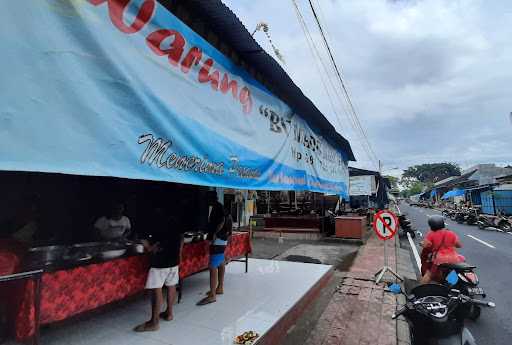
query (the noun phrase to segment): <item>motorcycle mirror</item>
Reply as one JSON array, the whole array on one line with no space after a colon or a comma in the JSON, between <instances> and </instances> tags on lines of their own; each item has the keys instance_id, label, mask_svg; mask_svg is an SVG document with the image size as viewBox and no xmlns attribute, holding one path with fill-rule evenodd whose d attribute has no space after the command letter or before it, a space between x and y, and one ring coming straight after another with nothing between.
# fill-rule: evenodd
<instances>
[{"instance_id":1,"label":"motorcycle mirror","mask_svg":"<svg viewBox=\"0 0 512 345\"><path fill-rule=\"evenodd\" d=\"M394 294L400 294L402 291L401 286L398 284L395 283L388 286L389 291Z\"/></svg>"},{"instance_id":2,"label":"motorcycle mirror","mask_svg":"<svg viewBox=\"0 0 512 345\"><path fill-rule=\"evenodd\" d=\"M457 272L454 270L453 270L447 275L446 280L451 286L457 285L456 284L458 281L459 280Z\"/></svg>"}]
</instances>

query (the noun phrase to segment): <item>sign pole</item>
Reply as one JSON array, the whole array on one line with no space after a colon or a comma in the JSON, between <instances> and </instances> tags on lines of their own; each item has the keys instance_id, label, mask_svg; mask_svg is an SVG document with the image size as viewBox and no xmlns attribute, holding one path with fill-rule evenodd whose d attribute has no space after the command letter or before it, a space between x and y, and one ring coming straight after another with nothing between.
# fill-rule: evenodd
<instances>
[{"instance_id":1,"label":"sign pole","mask_svg":"<svg viewBox=\"0 0 512 345\"><path fill-rule=\"evenodd\" d=\"M376 284L380 283L384 277L387 271L388 272L395 276L398 280L403 281L403 278L397 273L388 265L387 248L387 240L393 238L398 229L398 218L390 211L385 210L379 212L375 215L374 220L373 226L376 233L379 238L384 241L383 249L384 253L384 266L375 273L375 278Z\"/></svg>"}]
</instances>

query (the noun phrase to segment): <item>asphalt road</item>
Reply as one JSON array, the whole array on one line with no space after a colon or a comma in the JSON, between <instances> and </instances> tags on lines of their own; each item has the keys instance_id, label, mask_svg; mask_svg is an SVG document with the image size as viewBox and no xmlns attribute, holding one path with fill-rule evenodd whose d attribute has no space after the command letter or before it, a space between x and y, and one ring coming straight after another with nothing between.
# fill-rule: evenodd
<instances>
[{"instance_id":1,"label":"asphalt road","mask_svg":"<svg viewBox=\"0 0 512 345\"><path fill-rule=\"evenodd\" d=\"M458 224L454 221L447 219L447 227L458 234L463 245L459 252L465 256L467 262L478 267L477 272L480 281L480 285L487 293L487 300L493 300L497 305L495 309L484 308L480 318L475 322L468 321L467 325L479 345L501 345L512 344L512 234L486 230L481 230L476 226L471 226L463 224ZM430 209L414 207L403 204L400 206L402 213L406 213L412 223L413 228L425 234L428 229L427 216L431 214L440 214L440 212Z\"/></svg>"}]
</instances>

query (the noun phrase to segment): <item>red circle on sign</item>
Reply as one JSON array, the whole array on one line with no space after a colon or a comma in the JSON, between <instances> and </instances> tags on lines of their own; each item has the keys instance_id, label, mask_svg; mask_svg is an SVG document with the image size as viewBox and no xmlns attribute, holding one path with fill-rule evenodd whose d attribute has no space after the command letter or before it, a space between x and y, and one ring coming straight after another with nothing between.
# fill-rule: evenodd
<instances>
[{"instance_id":1,"label":"red circle on sign","mask_svg":"<svg viewBox=\"0 0 512 345\"><path fill-rule=\"evenodd\" d=\"M379 239L383 240L387 240L393 238L396 233L399 227L399 223L398 218L394 213L388 210L381 210L376 214L374 215L373 228ZM394 220L395 224L394 228L393 228L387 224L382 217L383 214L390 215ZM382 223L383 225L390 233L387 237L382 235L377 227L378 222Z\"/></svg>"}]
</instances>

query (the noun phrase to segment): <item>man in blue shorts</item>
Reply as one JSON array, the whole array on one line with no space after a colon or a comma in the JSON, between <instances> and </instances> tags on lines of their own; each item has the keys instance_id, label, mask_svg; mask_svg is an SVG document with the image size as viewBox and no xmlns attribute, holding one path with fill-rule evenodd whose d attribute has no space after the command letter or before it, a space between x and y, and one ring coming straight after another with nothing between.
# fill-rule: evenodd
<instances>
[{"instance_id":1,"label":"man in blue shorts","mask_svg":"<svg viewBox=\"0 0 512 345\"><path fill-rule=\"evenodd\" d=\"M208 295L196 304L203 305L216 302L216 296L224 293L225 258L225 252L232 230L232 219L230 213L226 211L220 202L218 202L216 192L211 191L208 195L209 204L212 208L210 214L208 224L208 235L210 242L210 260L209 264L210 280L210 291L206 294Z\"/></svg>"}]
</instances>

